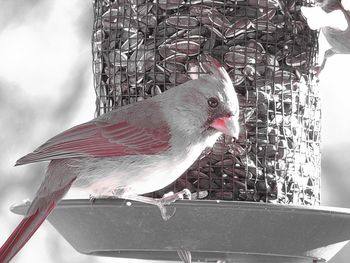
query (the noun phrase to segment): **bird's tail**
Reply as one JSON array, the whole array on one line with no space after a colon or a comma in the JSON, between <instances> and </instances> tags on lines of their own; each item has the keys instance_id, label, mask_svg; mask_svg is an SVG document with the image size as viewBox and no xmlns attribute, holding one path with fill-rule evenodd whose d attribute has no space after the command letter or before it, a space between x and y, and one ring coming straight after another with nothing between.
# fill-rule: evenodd
<instances>
[{"instance_id":1,"label":"bird's tail","mask_svg":"<svg viewBox=\"0 0 350 263\"><path fill-rule=\"evenodd\" d=\"M16 228L0 249L0 263L6 263L10 261L21 249L28 241L35 232L45 220L56 206L56 205L68 191L76 178L71 179L71 181L67 181L61 188L54 191L45 192L45 188L47 191L47 184L46 180L50 180L50 176L47 176L39 189L36 197L29 208L25 217ZM48 170L50 172L50 165Z\"/></svg>"},{"instance_id":2,"label":"bird's tail","mask_svg":"<svg viewBox=\"0 0 350 263\"><path fill-rule=\"evenodd\" d=\"M26 216L19 224L13 232L0 249L0 263L6 263L10 261L20 250L26 243L40 226L55 207L56 206L55 202L50 202L47 207L43 212L37 209L35 213L29 216Z\"/></svg>"}]
</instances>

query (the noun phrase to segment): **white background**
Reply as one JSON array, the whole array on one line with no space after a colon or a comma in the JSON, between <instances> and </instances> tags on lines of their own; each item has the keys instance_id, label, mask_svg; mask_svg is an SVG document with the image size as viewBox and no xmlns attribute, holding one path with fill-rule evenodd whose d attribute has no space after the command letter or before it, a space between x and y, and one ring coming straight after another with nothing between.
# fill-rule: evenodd
<instances>
[{"instance_id":1,"label":"white background","mask_svg":"<svg viewBox=\"0 0 350 263\"><path fill-rule=\"evenodd\" d=\"M45 1L41 0L25 1L14 0L10 1L0 0L0 159L0 243L1 245L22 218L9 212L10 205L27 198L32 198L43 176L45 164L36 164L17 167L12 166L18 158L30 152L50 137L67 128L92 118L95 107L94 103L95 97L92 84L91 55L90 41L92 20L92 1L75 0L67 1ZM322 166L322 205L326 205L350 208L350 172L350 113L349 56L339 55L330 59L320 78L320 86L322 96L323 112L322 151L323 155ZM35 262L137 262L129 260L89 257L77 253L57 232L49 223L45 222L21 252L13 261L14 263ZM350 256L350 246L346 246L331 262L336 263L347 263Z\"/></svg>"}]
</instances>

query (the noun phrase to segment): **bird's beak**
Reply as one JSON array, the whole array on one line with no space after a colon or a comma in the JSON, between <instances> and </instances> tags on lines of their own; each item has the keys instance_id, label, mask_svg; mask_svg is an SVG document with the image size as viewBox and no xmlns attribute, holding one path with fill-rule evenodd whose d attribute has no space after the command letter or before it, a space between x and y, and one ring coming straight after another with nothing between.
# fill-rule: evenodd
<instances>
[{"instance_id":1,"label":"bird's beak","mask_svg":"<svg viewBox=\"0 0 350 263\"><path fill-rule=\"evenodd\" d=\"M238 139L239 133L239 123L237 118L233 116L224 116L226 117L221 117L214 120L209 126L225 134L226 135L233 137L236 139Z\"/></svg>"}]
</instances>

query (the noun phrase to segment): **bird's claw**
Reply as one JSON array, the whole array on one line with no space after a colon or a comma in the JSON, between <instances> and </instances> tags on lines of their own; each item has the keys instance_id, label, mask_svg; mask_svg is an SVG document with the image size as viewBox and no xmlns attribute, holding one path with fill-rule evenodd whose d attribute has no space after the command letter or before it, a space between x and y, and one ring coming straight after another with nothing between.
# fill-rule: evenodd
<instances>
[{"instance_id":1,"label":"bird's claw","mask_svg":"<svg viewBox=\"0 0 350 263\"><path fill-rule=\"evenodd\" d=\"M161 203L165 205L169 205L169 204L173 203L178 200L184 200L185 198L185 197L190 200L191 200L192 195L189 189L184 189L181 191L176 193L170 192L166 194L160 199Z\"/></svg>"},{"instance_id":2,"label":"bird's claw","mask_svg":"<svg viewBox=\"0 0 350 263\"><path fill-rule=\"evenodd\" d=\"M184 189L181 191L176 193L170 192L166 194L161 198L157 201L159 201L157 205L159 208L163 219L166 221L172 217L175 213L176 212L176 208L174 207L172 207L172 211L169 213L168 209L165 206L173 203L178 200L182 200L186 198L185 197L190 200L191 200L191 193L188 189Z\"/></svg>"},{"instance_id":3,"label":"bird's claw","mask_svg":"<svg viewBox=\"0 0 350 263\"><path fill-rule=\"evenodd\" d=\"M89 200L91 208L92 208L95 202L98 197L94 195L90 194L89 196Z\"/></svg>"},{"instance_id":4,"label":"bird's claw","mask_svg":"<svg viewBox=\"0 0 350 263\"><path fill-rule=\"evenodd\" d=\"M171 207L170 213L166 207L166 206L180 199L182 200L186 197L191 200L191 192L187 189L183 189L183 190L177 193L170 192L170 193L165 194L162 198L158 199L153 198L145 196L131 195L127 193L122 193L117 197L135 201L136 201L153 205L156 205L160 210L162 218L166 221L170 219L175 213L176 209L175 207Z\"/></svg>"},{"instance_id":5,"label":"bird's claw","mask_svg":"<svg viewBox=\"0 0 350 263\"><path fill-rule=\"evenodd\" d=\"M175 213L176 212L176 208L174 207L170 207L171 209L170 213L169 210L169 206L168 208L163 204L160 203L157 205L160 210L161 214L162 217L164 221L166 221L170 219Z\"/></svg>"},{"instance_id":6,"label":"bird's claw","mask_svg":"<svg viewBox=\"0 0 350 263\"><path fill-rule=\"evenodd\" d=\"M113 199L117 198L116 196L112 195L98 195L90 194L89 197L89 199L91 206L92 207L96 200L99 199Z\"/></svg>"}]
</instances>

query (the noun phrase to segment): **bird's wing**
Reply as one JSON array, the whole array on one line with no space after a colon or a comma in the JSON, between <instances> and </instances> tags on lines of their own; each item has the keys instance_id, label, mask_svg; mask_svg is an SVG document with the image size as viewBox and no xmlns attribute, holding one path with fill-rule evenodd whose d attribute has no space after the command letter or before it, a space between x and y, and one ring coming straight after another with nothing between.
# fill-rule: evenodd
<instances>
[{"instance_id":1,"label":"bird's wing","mask_svg":"<svg viewBox=\"0 0 350 263\"><path fill-rule=\"evenodd\" d=\"M20 165L28 163L57 159L81 157L105 157L112 156L141 155L156 154L167 150L170 146L170 129L165 121L156 127L140 127L136 125L131 125L129 121L124 120L114 123L102 119L97 119L74 127L57 135L38 148L33 152L19 159L15 165Z\"/></svg>"}]
</instances>

